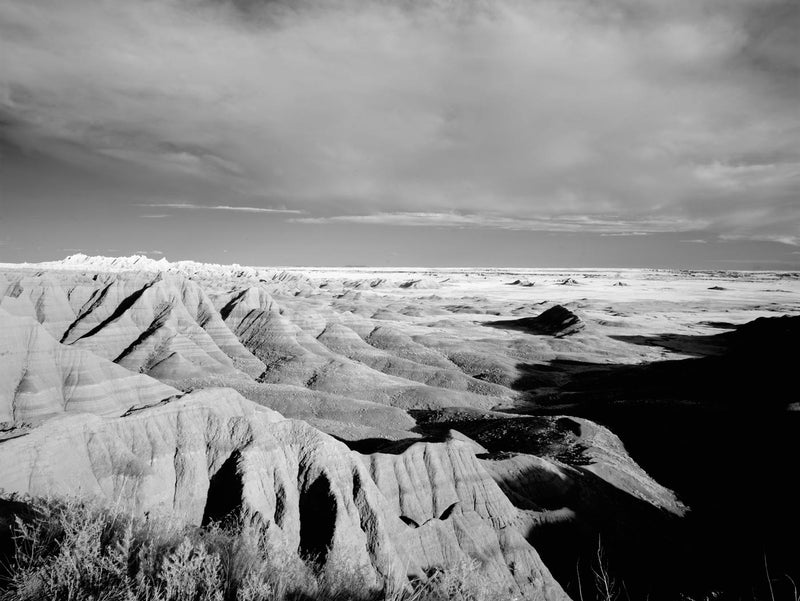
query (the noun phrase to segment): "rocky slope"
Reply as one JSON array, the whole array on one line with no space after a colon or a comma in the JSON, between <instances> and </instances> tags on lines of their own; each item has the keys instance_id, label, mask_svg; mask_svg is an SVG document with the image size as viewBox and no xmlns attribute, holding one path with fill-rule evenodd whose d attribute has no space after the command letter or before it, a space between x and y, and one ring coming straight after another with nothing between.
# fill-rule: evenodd
<instances>
[{"instance_id":1,"label":"rocky slope","mask_svg":"<svg viewBox=\"0 0 800 601\"><path fill-rule=\"evenodd\" d=\"M41 325L32 318L13 316L0 307L0 415L0 421L12 425L35 422L64 413L91 413L101 415L120 415L132 407L153 404L177 394L177 390L145 376L130 371L89 351L61 344Z\"/></svg>"},{"instance_id":2,"label":"rocky slope","mask_svg":"<svg viewBox=\"0 0 800 601\"><path fill-rule=\"evenodd\" d=\"M9 491L38 495L69 494L100 497L139 513L165 514L195 524L226 517L233 512L245 512L268 524L270 549L327 565L347 567L363 575L365 586L377 587L387 581L401 584L409 576L421 576L431 568L473 561L484 578L526 598L561 599L567 598L518 527L519 513L464 443L418 444L399 456L379 454L361 456L340 442L299 421L287 420L274 412L251 403L230 389L209 389L113 419L84 415L56 418L25 435L0 445L0 486ZM413 514L421 525L410 527L406 514Z\"/></svg>"}]
</instances>

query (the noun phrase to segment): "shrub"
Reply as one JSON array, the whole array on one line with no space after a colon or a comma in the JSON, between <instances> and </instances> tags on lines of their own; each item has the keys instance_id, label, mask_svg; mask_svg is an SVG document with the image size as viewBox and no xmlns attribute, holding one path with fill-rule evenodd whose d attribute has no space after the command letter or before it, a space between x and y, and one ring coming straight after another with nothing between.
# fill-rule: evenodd
<instances>
[{"instance_id":1,"label":"shrub","mask_svg":"<svg viewBox=\"0 0 800 601\"><path fill-rule=\"evenodd\" d=\"M164 520L133 517L121 511L82 499L23 499L30 511L26 518L16 517L12 526L13 554L3 567L0 583L0 601L289 601L485 601L510 598L493 594L470 565L460 566L448 571L437 571L403 591L365 592L363 575L341 569L322 569L291 554L285 556L267 549L264 525L258 520L244 519L224 525L214 524L204 527L183 527Z\"/></svg>"}]
</instances>

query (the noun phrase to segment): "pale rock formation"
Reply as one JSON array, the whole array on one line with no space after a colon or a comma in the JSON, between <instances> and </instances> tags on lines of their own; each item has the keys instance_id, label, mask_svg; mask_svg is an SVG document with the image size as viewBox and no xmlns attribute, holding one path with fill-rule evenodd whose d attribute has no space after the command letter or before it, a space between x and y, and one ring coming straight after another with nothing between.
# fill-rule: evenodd
<instances>
[{"instance_id":1,"label":"pale rock formation","mask_svg":"<svg viewBox=\"0 0 800 601\"><path fill-rule=\"evenodd\" d=\"M394 358L369 345L354 332L340 324L332 324L314 312L295 315L300 325L280 310L271 296L263 290L251 288L231 297L220 309L226 323L250 351L267 366L260 380L269 383L302 386L318 391L405 408L424 408L453 405L474 405L488 408L498 401L475 393L468 389L483 391L487 386L452 370L448 372L436 372L401 358ZM347 336L348 350L342 343ZM222 298L218 298L216 303L223 304ZM316 336L307 330L318 331ZM413 381L423 381L414 386Z\"/></svg>"},{"instance_id":2,"label":"pale rock formation","mask_svg":"<svg viewBox=\"0 0 800 601\"><path fill-rule=\"evenodd\" d=\"M223 373L234 369L233 360L219 348L207 331L202 328L183 301L184 292L191 292L196 285L183 286L184 281L158 275L148 281L135 278L117 278L106 288L101 301L82 314L65 335L64 341L120 363L129 369L137 371L163 373L168 370L160 363L167 361L170 365L169 373L181 373L174 371L180 366L188 366L197 371Z\"/></svg>"},{"instance_id":3,"label":"pale rock formation","mask_svg":"<svg viewBox=\"0 0 800 601\"><path fill-rule=\"evenodd\" d=\"M198 377L186 379L163 378L163 382L180 389L192 389L224 386L234 389L247 399L279 412L287 418L301 419L328 433L347 440L356 440L362 438L406 438L413 435L408 431L416 425L414 419L401 409L382 404L286 384L265 384L241 377L210 376Z\"/></svg>"},{"instance_id":4,"label":"pale rock formation","mask_svg":"<svg viewBox=\"0 0 800 601\"><path fill-rule=\"evenodd\" d=\"M580 434L578 439L584 448L584 452L591 462L584 468L618 489L625 491L650 505L675 515L683 515L687 509L676 497L675 493L661 485L648 475L629 455L619 437L605 427L586 419L571 417L567 419L580 425Z\"/></svg>"},{"instance_id":5,"label":"pale rock formation","mask_svg":"<svg viewBox=\"0 0 800 601\"><path fill-rule=\"evenodd\" d=\"M436 289L441 286L440 282L433 278L425 278L413 279L400 283L399 287L403 289Z\"/></svg>"},{"instance_id":6,"label":"pale rock formation","mask_svg":"<svg viewBox=\"0 0 800 601\"><path fill-rule=\"evenodd\" d=\"M22 277L6 289L0 305L12 314L33 316L57 338L66 344L92 352L132 370L158 376L172 374L194 375L242 371L255 377L263 371L264 365L250 353L227 327L211 301L199 285L180 276L164 276L160 274L112 274L89 276L79 273L61 272L48 277L37 274Z\"/></svg>"},{"instance_id":7,"label":"pale rock formation","mask_svg":"<svg viewBox=\"0 0 800 601\"><path fill-rule=\"evenodd\" d=\"M458 366L447 358L444 354L417 342L407 334L398 329L384 325L378 325L371 330L365 339L371 346L383 350L389 350L397 356L422 364L445 369L457 368Z\"/></svg>"},{"instance_id":8,"label":"pale rock formation","mask_svg":"<svg viewBox=\"0 0 800 601\"><path fill-rule=\"evenodd\" d=\"M382 373L399 377L431 386L446 389L484 393L492 392L498 396L510 394L507 389L477 380L464 374L452 364L447 367L434 367L405 358L397 356L391 352L376 348L368 343L353 330L341 323L329 322L323 332L318 335L316 339L337 355L344 356Z\"/></svg>"},{"instance_id":9,"label":"pale rock formation","mask_svg":"<svg viewBox=\"0 0 800 601\"><path fill-rule=\"evenodd\" d=\"M166 514L195 525L223 517L233 511L243 511L266 523L269 546L340 569L346 566L361 573L365 586L377 586L386 581L401 585L407 576L420 575L433 568L453 566L471 560L481 577L525 598L559 600L567 597L514 524L518 513L464 443L453 440L443 444L416 444L400 455L362 456L302 422L284 419L277 413L257 406L229 389L207 389L115 419L84 415L54 419L26 435L0 444L0 486L7 491L34 494L75 494L98 497L140 513ZM401 516L413 514L420 527L412 527Z\"/></svg>"},{"instance_id":10,"label":"pale rock formation","mask_svg":"<svg viewBox=\"0 0 800 601\"><path fill-rule=\"evenodd\" d=\"M503 493L476 458L471 445L451 438L446 443L416 443L400 454L378 453L363 457L373 479L392 508L406 524L408 545L413 555L430 565L458 564L475 559L489 577L505 585L512 590L517 587L528 594L535 592L546 597L563 595L520 530L520 513ZM503 568L513 564L513 571Z\"/></svg>"},{"instance_id":11,"label":"pale rock formation","mask_svg":"<svg viewBox=\"0 0 800 601\"><path fill-rule=\"evenodd\" d=\"M15 281L12 288L0 286L0 306L17 315L27 315L36 318L55 339L60 340L66 330L76 317L65 288L58 280L47 274L38 274L34 277L21 278Z\"/></svg>"},{"instance_id":12,"label":"pale rock formation","mask_svg":"<svg viewBox=\"0 0 800 601\"><path fill-rule=\"evenodd\" d=\"M102 415L119 415L134 406L151 404L175 395L178 391L146 376L132 373L124 368L89 352L63 345L56 341L48 331L33 318L13 316L0 307L0 421L11 422L37 421L66 412L87 412Z\"/></svg>"}]
</instances>

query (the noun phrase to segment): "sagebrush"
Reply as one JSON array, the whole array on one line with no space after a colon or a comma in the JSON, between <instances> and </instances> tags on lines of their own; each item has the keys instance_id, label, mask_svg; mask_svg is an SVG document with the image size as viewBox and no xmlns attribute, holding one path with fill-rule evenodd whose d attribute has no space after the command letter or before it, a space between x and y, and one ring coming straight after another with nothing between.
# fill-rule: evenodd
<instances>
[{"instance_id":1,"label":"sagebrush","mask_svg":"<svg viewBox=\"0 0 800 601\"><path fill-rule=\"evenodd\" d=\"M124 512L78 499L24 499L29 510L24 517L16 517L11 527L11 552L4 561L0 591L1 601L302 601L485 601L500 598L476 577L472 566L457 566L451 570L438 572L401 590L381 589L367 590L359 574L338 570L324 570L295 556L280 556L267 549L263 526L257 521L242 519L232 522L201 527L182 526L160 519L136 518Z\"/></svg>"}]
</instances>

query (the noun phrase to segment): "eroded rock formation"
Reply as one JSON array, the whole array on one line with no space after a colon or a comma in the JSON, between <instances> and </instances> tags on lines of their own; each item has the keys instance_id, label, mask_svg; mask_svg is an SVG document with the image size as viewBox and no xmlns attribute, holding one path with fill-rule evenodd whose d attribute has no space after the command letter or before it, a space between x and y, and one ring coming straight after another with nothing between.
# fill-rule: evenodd
<instances>
[{"instance_id":1,"label":"eroded rock formation","mask_svg":"<svg viewBox=\"0 0 800 601\"><path fill-rule=\"evenodd\" d=\"M366 586L377 586L388 580L400 585L409 576L422 576L428 569L472 561L485 578L525 598L564 599L565 595L518 528L520 515L464 442L419 443L400 455L380 454L361 456L343 444L300 421L286 420L275 412L249 402L230 389L208 389L113 419L87 415L68 416L50 421L26 435L0 445L0 488L36 495L62 494L98 497L140 513L163 514L194 524L223 519L228 513L242 511L268 524L269 544L282 552L326 565L354 569L364 576ZM420 527L409 527L407 515L416 517Z\"/></svg>"}]
</instances>

